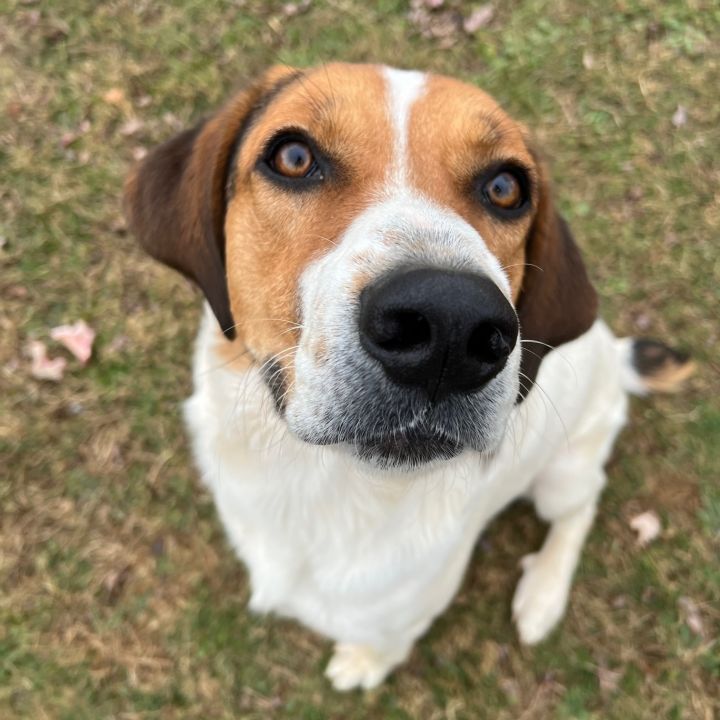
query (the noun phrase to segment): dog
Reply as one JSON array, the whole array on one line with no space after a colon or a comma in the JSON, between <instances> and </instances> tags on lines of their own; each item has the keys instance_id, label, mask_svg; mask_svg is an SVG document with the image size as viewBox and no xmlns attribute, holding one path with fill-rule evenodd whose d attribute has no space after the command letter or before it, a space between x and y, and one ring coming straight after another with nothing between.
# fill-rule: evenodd
<instances>
[{"instance_id":1,"label":"dog","mask_svg":"<svg viewBox=\"0 0 720 720\"><path fill-rule=\"evenodd\" d=\"M149 254L195 281L207 299L194 353L194 393L183 407L196 461L233 547L249 571L252 611L290 616L336 643L326 673L337 690L374 687L407 658L414 643L453 600L481 530L514 499L528 498L550 529L540 551L525 557L511 607L521 642L533 645L547 636L565 612L573 574L606 479L603 468L627 416L628 394L676 389L692 370L690 359L659 342L615 337L597 314L597 298L574 238L554 205L547 171L524 126L510 118L487 93L451 78L379 66L334 63L308 70L274 66L212 116L152 151L130 174L123 195L129 227Z\"/></svg>"}]
</instances>

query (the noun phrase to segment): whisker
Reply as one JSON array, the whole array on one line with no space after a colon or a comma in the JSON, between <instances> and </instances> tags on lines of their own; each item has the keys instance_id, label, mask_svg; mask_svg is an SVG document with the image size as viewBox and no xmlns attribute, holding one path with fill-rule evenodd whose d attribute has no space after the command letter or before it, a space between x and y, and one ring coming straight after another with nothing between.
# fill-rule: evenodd
<instances>
[{"instance_id":1,"label":"whisker","mask_svg":"<svg viewBox=\"0 0 720 720\"><path fill-rule=\"evenodd\" d=\"M502 269L505 270L515 267L530 267L540 270L538 271L544 272L543 268L535 264L531 263L524 262L522 263L518 263L502 266Z\"/></svg>"},{"instance_id":2,"label":"whisker","mask_svg":"<svg viewBox=\"0 0 720 720\"><path fill-rule=\"evenodd\" d=\"M534 384L542 393L545 400L550 404L562 426L566 444L569 445L569 435L564 421L555 404L547 392L543 389L541 385L535 381ZM519 372L520 377L525 378L532 386L533 382L525 373Z\"/></svg>"},{"instance_id":3,"label":"whisker","mask_svg":"<svg viewBox=\"0 0 720 720\"><path fill-rule=\"evenodd\" d=\"M523 344L527 343L538 344L548 348L550 350L556 352L557 356L561 358L568 366L573 372L576 382L577 380L577 374L576 370L574 366L567 358L558 348L548 344L541 341L534 340L530 339L522 339L521 337L520 343ZM539 358L542 357L535 353L531 353ZM532 352L529 349L528 352Z\"/></svg>"}]
</instances>

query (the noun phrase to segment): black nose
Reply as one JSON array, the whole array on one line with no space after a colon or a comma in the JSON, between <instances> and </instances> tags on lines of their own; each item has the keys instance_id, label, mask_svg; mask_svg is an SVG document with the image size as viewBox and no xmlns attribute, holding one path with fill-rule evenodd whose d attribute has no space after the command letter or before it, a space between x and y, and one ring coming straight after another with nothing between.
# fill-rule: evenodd
<instances>
[{"instance_id":1,"label":"black nose","mask_svg":"<svg viewBox=\"0 0 720 720\"><path fill-rule=\"evenodd\" d=\"M450 271L428 268L415 268L391 272L365 288L360 297L359 331L362 345L371 356L380 362L389 378L398 384L422 387L433 402L451 393L468 393L478 390L503 368L517 340L518 322L513 308L497 286L487 277L466 272Z\"/></svg>"}]
</instances>

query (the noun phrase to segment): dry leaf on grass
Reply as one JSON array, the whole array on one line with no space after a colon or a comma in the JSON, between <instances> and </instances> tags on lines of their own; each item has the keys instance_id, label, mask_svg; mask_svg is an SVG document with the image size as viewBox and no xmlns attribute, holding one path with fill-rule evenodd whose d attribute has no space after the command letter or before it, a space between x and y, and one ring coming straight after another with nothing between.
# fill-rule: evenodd
<instances>
[{"instance_id":1,"label":"dry leaf on grass","mask_svg":"<svg viewBox=\"0 0 720 720\"><path fill-rule=\"evenodd\" d=\"M120 88L114 87L105 92L103 96L103 100L107 103L113 105L121 105L125 100L125 96L124 91Z\"/></svg>"},{"instance_id":2,"label":"dry leaf on grass","mask_svg":"<svg viewBox=\"0 0 720 720\"><path fill-rule=\"evenodd\" d=\"M494 15L494 9L492 5L488 3L477 8L463 21L463 29L467 34L472 35L480 29L488 25L491 21Z\"/></svg>"},{"instance_id":3,"label":"dry leaf on grass","mask_svg":"<svg viewBox=\"0 0 720 720\"><path fill-rule=\"evenodd\" d=\"M462 29L463 19L461 13L454 9L442 10L443 3L429 3L424 0L413 0L407 16L411 24L415 26L424 38L439 40L439 48L446 49L452 46L458 39L458 34Z\"/></svg>"},{"instance_id":4,"label":"dry leaf on grass","mask_svg":"<svg viewBox=\"0 0 720 720\"><path fill-rule=\"evenodd\" d=\"M59 342L71 352L78 360L84 364L89 360L92 354L92 347L95 337L95 331L82 320L80 320L71 325L63 325L53 328L50 332L52 339Z\"/></svg>"},{"instance_id":5,"label":"dry leaf on grass","mask_svg":"<svg viewBox=\"0 0 720 720\"><path fill-rule=\"evenodd\" d=\"M587 70L592 70L595 66L595 59L593 55L589 51L585 50L582 55L582 61L583 67Z\"/></svg>"},{"instance_id":6,"label":"dry leaf on grass","mask_svg":"<svg viewBox=\"0 0 720 720\"><path fill-rule=\"evenodd\" d=\"M705 630L698 606L692 599L686 596L681 596L678 601L678 606L686 624L693 634L701 637L705 637Z\"/></svg>"},{"instance_id":7,"label":"dry leaf on grass","mask_svg":"<svg viewBox=\"0 0 720 720\"><path fill-rule=\"evenodd\" d=\"M311 6L311 0L301 0L301 2L290 2L283 5L282 12L286 17L292 17L306 11Z\"/></svg>"},{"instance_id":8,"label":"dry leaf on grass","mask_svg":"<svg viewBox=\"0 0 720 720\"><path fill-rule=\"evenodd\" d=\"M619 683L623 676L623 672L621 671L612 670L604 666L599 666L597 669L597 675L600 689L603 694L611 694L617 690Z\"/></svg>"},{"instance_id":9,"label":"dry leaf on grass","mask_svg":"<svg viewBox=\"0 0 720 720\"><path fill-rule=\"evenodd\" d=\"M683 105L678 105L676 110L672 116L671 121L673 125L677 128L682 127L687 124L688 115L687 114L687 110Z\"/></svg>"},{"instance_id":10,"label":"dry leaf on grass","mask_svg":"<svg viewBox=\"0 0 720 720\"><path fill-rule=\"evenodd\" d=\"M51 359L47 357L47 349L44 343L40 341L31 341L28 346L28 350L31 360L31 375L37 379L58 382L62 380L67 361L61 357Z\"/></svg>"},{"instance_id":11,"label":"dry leaf on grass","mask_svg":"<svg viewBox=\"0 0 720 720\"><path fill-rule=\"evenodd\" d=\"M661 529L661 523L657 513L651 510L642 513L633 517L630 521L631 528L636 531L637 535L636 543L641 547L645 547L647 545L659 536Z\"/></svg>"},{"instance_id":12,"label":"dry leaf on grass","mask_svg":"<svg viewBox=\"0 0 720 720\"><path fill-rule=\"evenodd\" d=\"M119 128L119 132L122 136L129 137L136 134L144 128L144 122L138 118L132 118L126 122Z\"/></svg>"}]
</instances>

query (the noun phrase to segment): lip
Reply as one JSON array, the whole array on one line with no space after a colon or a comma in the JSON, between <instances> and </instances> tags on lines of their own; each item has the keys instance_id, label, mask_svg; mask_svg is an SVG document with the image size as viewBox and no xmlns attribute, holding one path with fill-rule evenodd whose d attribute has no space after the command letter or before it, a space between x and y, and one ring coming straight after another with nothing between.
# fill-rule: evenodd
<instances>
[{"instance_id":1,"label":"lip","mask_svg":"<svg viewBox=\"0 0 720 720\"><path fill-rule=\"evenodd\" d=\"M403 430L359 441L354 444L355 453L362 460L381 467L411 469L437 460L448 460L460 454L464 448L462 443L440 432L430 432L422 430Z\"/></svg>"}]
</instances>

